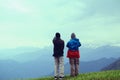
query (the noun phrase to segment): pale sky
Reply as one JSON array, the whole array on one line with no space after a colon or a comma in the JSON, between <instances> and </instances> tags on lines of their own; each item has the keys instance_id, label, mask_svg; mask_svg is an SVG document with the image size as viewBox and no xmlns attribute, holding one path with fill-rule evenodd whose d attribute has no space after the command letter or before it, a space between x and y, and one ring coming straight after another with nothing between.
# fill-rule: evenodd
<instances>
[{"instance_id":1,"label":"pale sky","mask_svg":"<svg viewBox=\"0 0 120 80\"><path fill-rule=\"evenodd\" d=\"M70 37L70 33L75 32L77 37L79 38L81 42L84 46L88 46L107 45L107 44L114 45L120 45L120 0L0 0L0 48L8 48L25 46L42 47L51 46L52 44L52 40L56 32L60 32L61 33L61 37L65 42L66 44Z\"/></svg>"}]
</instances>

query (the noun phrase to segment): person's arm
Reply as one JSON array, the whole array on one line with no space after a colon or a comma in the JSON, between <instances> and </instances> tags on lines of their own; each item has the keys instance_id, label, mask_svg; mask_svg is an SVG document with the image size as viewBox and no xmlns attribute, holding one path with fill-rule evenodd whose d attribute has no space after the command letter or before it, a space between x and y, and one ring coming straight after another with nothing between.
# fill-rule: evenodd
<instances>
[{"instance_id":1,"label":"person's arm","mask_svg":"<svg viewBox=\"0 0 120 80\"><path fill-rule=\"evenodd\" d=\"M69 47L69 41L66 46L67 47Z\"/></svg>"},{"instance_id":2,"label":"person's arm","mask_svg":"<svg viewBox=\"0 0 120 80\"><path fill-rule=\"evenodd\" d=\"M55 43L55 41L56 37L54 37L52 41L53 43L54 45Z\"/></svg>"},{"instance_id":3,"label":"person's arm","mask_svg":"<svg viewBox=\"0 0 120 80\"><path fill-rule=\"evenodd\" d=\"M82 46L81 45L81 43L78 38L78 47Z\"/></svg>"},{"instance_id":4,"label":"person's arm","mask_svg":"<svg viewBox=\"0 0 120 80\"><path fill-rule=\"evenodd\" d=\"M64 49L65 44L63 40L63 44L62 49Z\"/></svg>"}]
</instances>

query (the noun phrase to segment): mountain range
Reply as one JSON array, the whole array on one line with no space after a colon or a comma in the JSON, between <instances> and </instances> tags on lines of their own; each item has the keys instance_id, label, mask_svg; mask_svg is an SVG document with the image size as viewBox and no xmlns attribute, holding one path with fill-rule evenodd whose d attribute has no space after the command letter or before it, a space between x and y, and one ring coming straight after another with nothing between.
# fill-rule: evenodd
<instances>
[{"instance_id":1,"label":"mountain range","mask_svg":"<svg viewBox=\"0 0 120 80\"><path fill-rule=\"evenodd\" d=\"M48 57L46 58L51 58L52 54L53 54L53 50L52 46L48 46L50 47L39 48L31 47L22 47L11 49L0 49L0 60L5 60L9 59L14 60L20 62L26 62L34 60L40 57L43 58L43 56ZM120 56L120 48L119 46L115 46L106 45L102 46L96 48L80 47L80 53L82 62L83 61L87 61L96 60L104 57L108 58L112 57L115 58L119 58ZM67 48L65 48L64 51L64 55L66 60L64 61L68 60L66 58Z\"/></svg>"},{"instance_id":2,"label":"mountain range","mask_svg":"<svg viewBox=\"0 0 120 80\"><path fill-rule=\"evenodd\" d=\"M101 71L108 70L120 70L120 58L118 59L112 63L100 70L103 70Z\"/></svg>"},{"instance_id":3,"label":"mountain range","mask_svg":"<svg viewBox=\"0 0 120 80\"><path fill-rule=\"evenodd\" d=\"M15 61L8 60L4 61L0 61L0 80L4 79L5 78L30 78L41 77L48 76L52 76L54 75L49 73L51 73L55 70L52 69L54 69L54 65L52 61L51 63L49 60L46 62L44 62L44 60L39 59L37 60L23 63L19 63ZM86 62L88 61L80 61L80 73L92 72L99 71L106 66L107 66L116 60L115 58L100 58L102 59ZM65 66L65 74L69 74L70 72L70 68L69 63L66 63Z\"/></svg>"},{"instance_id":4,"label":"mountain range","mask_svg":"<svg viewBox=\"0 0 120 80\"><path fill-rule=\"evenodd\" d=\"M37 48L19 48L7 50L0 50L0 80L3 80L5 78L9 79L7 78L27 78L42 77L52 75L53 77L54 65L54 58L52 56L52 47L48 47L44 48L41 48L43 49ZM81 56L80 61L80 73L92 72L99 71L103 68L107 66L113 62L119 57L120 57L120 47L115 46L111 46L107 45L106 46L102 46L97 48L82 48L81 46L80 51ZM68 61L69 61L66 57L67 48L66 50L65 48L64 54L65 72L65 74L69 74L70 69Z\"/></svg>"}]
</instances>

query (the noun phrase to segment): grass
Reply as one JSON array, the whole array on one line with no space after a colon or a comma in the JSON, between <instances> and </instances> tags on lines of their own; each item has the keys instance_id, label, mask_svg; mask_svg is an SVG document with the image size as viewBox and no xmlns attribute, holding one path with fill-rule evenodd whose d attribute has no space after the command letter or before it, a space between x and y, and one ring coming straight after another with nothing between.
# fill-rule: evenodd
<instances>
[{"instance_id":1,"label":"grass","mask_svg":"<svg viewBox=\"0 0 120 80\"><path fill-rule=\"evenodd\" d=\"M80 74L76 77L64 76L66 77L62 80L120 80L120 70L110 70L112 71L108 71L94 72L90 73ZM52 77L45 77L47 78L43 78L29 79L25 79L28 80L54 80L54 78Z\"/></svg>"}]
</instances>

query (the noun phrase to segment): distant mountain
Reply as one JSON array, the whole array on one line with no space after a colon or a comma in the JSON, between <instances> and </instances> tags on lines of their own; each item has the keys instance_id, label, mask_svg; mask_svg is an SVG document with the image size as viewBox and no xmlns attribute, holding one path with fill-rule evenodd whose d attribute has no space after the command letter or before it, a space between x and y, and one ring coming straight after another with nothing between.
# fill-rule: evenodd
<instances>
[{"instance_id":1,"label":"distant mountain","mask_svg":"<svg viewBox=\"0 0 120 80\"><path fill-rule=\"evenodd\" d=\"M51 72L53 71L53 60L54 58L52 56L52 50L47 47L42 49L40 48L35 48L30 47L26 48L18 48L10 50L5 51L1 50L4 52L7 52L4 54L9 54L10 57L7 59L6 60L7 56L2 59L0 57L0 80L3 80L5 77L5 80L8 80L9 77L9 79L12 78L29 78L42 77L47 75ZM2 52L1 54L3 54Z\"/></svg>"},{"instance_id":2,"label":"distant mountain","mask_svg":"<svg viewBox=\"0 0 120 80\"><path fill-rule=\"evenodd\" d=\"M51 46L42 48L26 47L23 47L19 48L11 49L0 50L0 60L5 60L9 59L14 60L20 62L26 62L34 60L40 57L43 58L43 56L46 56L48 58L52 56L53 52L53 47ZM88 61L95 60L105 57L105 58L109 58L111 57L116 58L120 57L120 47L116 46L104 45L106 46L103 46L95 48L90 48L82 47L81 45L80 50L81 58L79 58L83 61ZM65 62L67 61L66 57L67 49L65 46L64 54L65 58Z\"/></svg>"},{"instance_id":3,"label":"distant mountain","mask_svg":"<svg viewBox=\"0 0 120 80\"><path fill-rule=\"evenodd\" d=\"M102 69L103 70L120 70L120 57L119 59L107 66Z\"/></svg>"},{"instance_id":4,"label":"distant mountain","mask_svg":"<svg viewBox=\"0 0 120 80\"><path fill-rule=\"evenodd\" d=\"M41 57L41 58L45 58L43 56L47 57L47 58L52 56L52 51L51 47L38 48L30 47L18 47L20 48L8 49L0 50L0 60L9 60L7 59L13 60L19 62L26 62L35 60Z\"/></svg>"},{"instance_id":5,"label":"distant mountain","mask_svg":"<svg viewBox=\"0 0 120 80\"><path fill-rule=\"evenodd\" d=\"M53 51L52 47L47 47L40 49L42 48L35 48L30 47L26 48L20 48L5 50L0 50L0 80L3 80L3 78L27 78L42 77L48 75L52 73L54 68L54 58L52 57ZM117 59L114 59L120 57L120 47L112 46L110 46L106 45L108 46L103 46L93 49L95 48L85 48L81 47L80 50L81 57L80 60L80 73L91 72L98 71L104 67L108 65ZM65 48L64 53L64 60L66 64L65 65L65 73L68 74L69 74L70 69L68 61L70 61L66 58L67 48ZM111 58L112 57L114 58Z\"/></svg>"},{"instance_id":6,"label":"distant mountain","mask_svg":"<svg viewBox=\"0 0 120 80\"><path fill-rule=\"evenodd\" d=\"M7 80L11 78L29 78L42 77L47 75L51 72L53 71L53 66L54 68L53 63L53 61L48 59L46 60L45 61L46 57L45 59L41 58L40 58L36 60L23 63L18 62L11 60L4 60L0 61L0 80L6 79Z\"/></svg>"},{"instance_id":7,"label":"distant mountain","mask_svg":"<svg viewBox=\"0 0 120 80\"><path fill-rule=\"evenodd\" d=\"M33 78L40 77L49 76L49 73L52 77L53 76L53 72L51 75L50 73L54 71L54 62L52 58L51 59L47 58L40 58L36 60L23 63L18 62L11 60L6 60L0 61L0 80L6 79L8 80L8 78ZM103 58L98 60L86 62L82 61L80 63L80 73L91 72L100 71L101 69L102 68L115 61L117 59L113 58ZM69 63L66 63L65 66L65 74L69 74L70 72L70 68Z\"/></svg>"},{"instance_id":8,"label":"distant mountain","mask_svg":"<svg viewBox=\"0 0 120 80\"><path fill-rule=\"evenodd\" d=\"M120 47L118 46L114 46L107 45L103 46L95 48L86 48L82 47L80 48L81 56L81 60L85 61L96 60L104 57L109 58L111 57L118 58L120 57Z\"/></svg>"},{"instance_id":9,"label":"distant mountain","mask_svg":"<svg viewBox=\"0 0 120 80\"><path fill-rule=\"evenodd\" d=\"M42 49L34 47L33 47L17 47L19 48L6 49L0 49L0 60L7 60L8 59L19 60L15 58L18 56L19 56L23 57L23 53L25 56L26 53L30 54L28 53L33 53Z\"/></svg>"}]
</instances>

